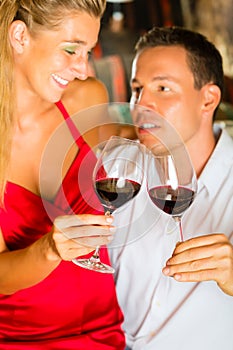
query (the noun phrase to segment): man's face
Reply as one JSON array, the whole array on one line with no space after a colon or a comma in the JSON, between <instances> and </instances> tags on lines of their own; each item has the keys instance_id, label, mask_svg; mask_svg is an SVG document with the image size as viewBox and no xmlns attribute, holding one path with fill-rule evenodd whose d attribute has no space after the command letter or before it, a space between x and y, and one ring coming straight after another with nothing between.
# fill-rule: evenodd
<instances>
[{"instance_id":1,"label":"man's face","mask_svg":"<svg viewBox=\"0 0 233 350\"><path fill-rule=\"evenodd\" d=\"M203 89L199 90L194 88L194 77L187 63L186 53L185 49L179 46L173 46L169 47L161 46L151 48L147 48L138 54L135 58L132 68L131 86L132 90L131 105L137 104L145 107L158 113L172 125L180 135L186 145L192 144L195 140L200 130L202 123L202 109L204 96ZM146 133L140 133L140 128L138 134L141 142L145 144L149 148L157 142L155 138Z\"/></svg>"}]
</instances>

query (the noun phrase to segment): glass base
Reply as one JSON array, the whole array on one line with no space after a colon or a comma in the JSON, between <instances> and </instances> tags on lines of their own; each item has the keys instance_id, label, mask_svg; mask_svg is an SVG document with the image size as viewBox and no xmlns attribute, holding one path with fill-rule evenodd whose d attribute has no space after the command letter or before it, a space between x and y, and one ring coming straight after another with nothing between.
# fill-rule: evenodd
<instances>
[{"instance_id":1,"label":"glass base","mask_svg":"<svg viewBox=\"0 0 233 350\"><path fill-rule=\"evenodd\" d=\"M93 256L89 259L81 259L77 258L72 260L72 262L78 266L94 271L102 273L105 273L112 274L116 271L112 267L101 262L99 258Z\"/></svg>"}]
</instances>

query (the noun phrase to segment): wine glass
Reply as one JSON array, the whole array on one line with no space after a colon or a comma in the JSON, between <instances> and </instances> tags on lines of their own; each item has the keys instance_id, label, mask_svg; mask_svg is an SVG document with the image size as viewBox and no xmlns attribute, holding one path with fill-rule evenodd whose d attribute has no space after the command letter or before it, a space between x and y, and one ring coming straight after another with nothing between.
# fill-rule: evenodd
<instances>
[{"instance_id":1,"label":"wine glass","mask_svg":"<svg viewBox=\"0 0 233 350\"><path fill-rule=\"evenodd\" d=\"M195 173L191 163L189 167L182 166L182 163L176 162L180 165L179 169L176 165L174 158L171 154L155 155L151 152L148 159L147 186L149 195L152 201L159 209L172 216L175 221L178 225L181 242L184 240L181 220L182 216L192 203L197 189L197 182Z\"/></svg>"},{"instance_id":2,"label":"wine glass","mask_svg":"<svg viewBox=\"0 0 233 350\"><path fill-rule=\"evenodd\" d=\"M105 144L104 148L100 154L93 172L93 183L95 191L99 199L103 206L106 215L110 215L117 209L121 207L135 197L139 192L143 180L144 152L144 147L139 142L116 136L112 136ZM113 268L101 262L99 254L100 247L96 247L95 251L91 258L87 259L81 259L77 258L73 260L77 265L92 270L104 273L113 273L115 272Z\"/></svg>"}]
</instances>

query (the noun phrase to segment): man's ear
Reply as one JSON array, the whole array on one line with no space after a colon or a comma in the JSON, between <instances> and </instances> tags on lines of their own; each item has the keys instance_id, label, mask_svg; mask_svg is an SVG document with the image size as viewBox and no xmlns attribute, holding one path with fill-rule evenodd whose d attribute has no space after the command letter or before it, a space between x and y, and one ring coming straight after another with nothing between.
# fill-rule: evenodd
<instances>
[{"instance_id":1,"label":"man's ear","mask_svg":"<svg viewBox=\"0 0 233 350\"><path fill-rule=\"evenodd\" d=\"M221 100L221 93L220 89L217 85L210 83L208 84L207 84L202 88L203 90L203 100L202 109L203 113L207 114L211 113L211 115L219 104Z\"/></svg>"},{"instance_id":2,"label":"man's ear","mask_svg":"<svg viewBox=\"0 0 233 350\"><path fill-rule=\"evenodd\" d=\"M23 53L24 50L28 42L28 32L26 24L22 21L18 20L16 21L15 21L10 25L9 32L9 37L11 44L15 51L16 52L19 54Z\"/></svg>"}]
</instances>

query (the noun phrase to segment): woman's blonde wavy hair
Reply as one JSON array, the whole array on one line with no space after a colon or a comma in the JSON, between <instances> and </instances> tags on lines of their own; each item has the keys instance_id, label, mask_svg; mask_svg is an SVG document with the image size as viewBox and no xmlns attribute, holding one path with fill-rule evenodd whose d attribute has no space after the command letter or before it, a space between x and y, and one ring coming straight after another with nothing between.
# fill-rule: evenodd
<instances>
[{"instance_id":1,"label":"woman's blonde wavy hair","mask_svg":"<svg viewBox=\"0 0 233 350\"><path fill-rule=\"evenodd\" d=\"M106 6L106 0L0 0L0 36L1 40L0 63L0 202L2 205L5 191L7 174L11 152L12 131L14 126L15 102L14 71L14 67L12 49L9 40L8 29L11 23L15 20L21 20L26 23L30 31L31 35L35 35L40 28L51 29L56 29L62 21L66 13L73 11L84 12L96 18L102 17Z\"/></svg>"}]
</instances>

